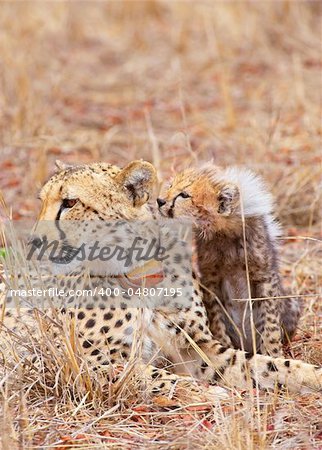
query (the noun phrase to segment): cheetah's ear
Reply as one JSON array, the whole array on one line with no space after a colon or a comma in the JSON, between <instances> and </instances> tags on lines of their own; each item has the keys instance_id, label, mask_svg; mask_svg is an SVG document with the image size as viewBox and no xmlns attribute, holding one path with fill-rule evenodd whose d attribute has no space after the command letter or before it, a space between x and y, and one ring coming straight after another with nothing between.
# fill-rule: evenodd
<instances>
[{"instance_id":1,"label":"cheetah's ear","mask_svg":"<svg viewBox=\"0 0 322 450\"><path fill-rule=\"evenodd\" d=\"M228 216L232 214L236 209L239 203L239 197L240 199L239 190L237 185L231 184L225 184L220 190L218 196L218 213L224 216Z\"/></svg>"},{"instance_id":2,"label":"cheetah's ear","mask_svg":"<svg viewBox=\"0 0 322 450\"><path fill-rule=\"evenodd\" d=\"M127 194L132 201L134 206L140 206L148 201L152 193L157 180L156 171L152 164L145 161L133 161L126 166L115 178L115 180L122 184L125 189Z\"/></svg>"}]
</instances>

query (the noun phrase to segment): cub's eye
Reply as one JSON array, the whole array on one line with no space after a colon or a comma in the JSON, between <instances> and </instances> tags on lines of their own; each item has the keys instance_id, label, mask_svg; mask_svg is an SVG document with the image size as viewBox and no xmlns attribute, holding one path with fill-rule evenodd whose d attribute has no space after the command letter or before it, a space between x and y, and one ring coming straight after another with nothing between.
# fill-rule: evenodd
<instances>
[{"instance_id":1,"label":"cub's eye","mask_svg":"<svg viewBox=\"0 0 322 450\"><path fill-rule=\"evenodd\" d=\"M63 208L72 208L78 201L78 199L63 199L62 204Z\"/></svg>"},{"instance_id":2,"label":"cub's eye","mask_svg":"<svg viewBox=\"0 0 322 450\"><path fill-rule=\"evenodd\" d=\"M192 196L188 194L188 193L184 191L180 193L179 196L182 196L180 197L187 199L185 198L189 198Z\"/></svg>"}]
</instances>

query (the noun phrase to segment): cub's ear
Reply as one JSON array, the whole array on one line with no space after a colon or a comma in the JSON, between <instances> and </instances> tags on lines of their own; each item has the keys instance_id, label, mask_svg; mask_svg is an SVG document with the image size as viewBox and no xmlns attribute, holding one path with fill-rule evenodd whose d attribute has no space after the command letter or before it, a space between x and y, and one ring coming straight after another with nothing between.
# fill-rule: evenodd
<instances>
[{"instance_id":1,"label":"cub's ear","mask_svg":"<svg viewBox=\"0 0 322 450\"><path fill-rule=\"evenodd\" d=\"M55 162L55 165L58 170L58 171L62 171L71 166L69 166L62 161L57 159Z\"/></svg>"},{"instance_id":2,"label":"cub's ear","mask_svg":"<svg viewBox=\"0 0 322 450\"><path fill-rule=\"evenodd\" d=\"M237 185L231 184L225 184L221 189L218 195L218 213L224 216L228 216L232 214L236 209L239 203L240 196L239 191Z\"/></svg>"},{"instance_id":3,"label":"cub's ear","mask_svg":"<svg viewBox=\"0 0 322 450\"><path fill-rule=\"evenodd\" d=\"M156 171L152 164L145 161L133 161L126 166L114 179L123 186L129 198L133 201L133 205L137 207L142 205L148 201L153 192L157 179Z\"/></svg>"}]
</instances>

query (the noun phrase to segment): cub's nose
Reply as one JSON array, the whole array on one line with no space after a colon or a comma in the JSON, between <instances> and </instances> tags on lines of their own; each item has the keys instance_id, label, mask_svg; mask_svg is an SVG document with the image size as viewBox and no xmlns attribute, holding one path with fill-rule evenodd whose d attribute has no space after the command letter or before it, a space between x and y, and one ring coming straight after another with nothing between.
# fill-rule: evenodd
<instances>
[{"instance_id":1,"label":"cub's nose","mask_svg":"<svg viewBox=\"0 0 322 450\"><path fill-rule=\"evenodd\" d=\"M159 207L160 208L166 204L166 200L159 198L157 198L157 203Z\"/></svg>"}]
</instances>

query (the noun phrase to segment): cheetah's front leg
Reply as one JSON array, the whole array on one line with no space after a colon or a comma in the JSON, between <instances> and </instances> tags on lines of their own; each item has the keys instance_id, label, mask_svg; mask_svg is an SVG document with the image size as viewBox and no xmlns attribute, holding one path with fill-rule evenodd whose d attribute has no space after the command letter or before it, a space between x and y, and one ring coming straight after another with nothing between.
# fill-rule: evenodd
<instances>
[{"instance_id":1,"label":"cheetah's front leg","mask_svg":"<svg viewBox=\"0 0 322 450\"><path fill-rule=\"evenodd\" d=\"M169 397L177 394L181 391L186 391L189 395L190 401L193 395L204 397L206 395L209 402L211 396L215 400L227 397L227 392L224 388L211 386L206 387L199 384L195 378L185 375L179 375L175 373L172 373L167 370L148 364L139 363L135 366L140 375L141 382L149 393L152 395L161 395Z\"/></svg>"},{"instance_id":2,"label":"cheetah's front leg","mask_svg":"<svg viewBox=\"0 0 322 450\"><path fill-rule=\"evenodd\" d=\"M207 322L206 314L200 303L196 303L196 309L192 308L188 313L183 312L173 315L168 314L163 318L164 324L162 336L155 336L165 354L168 354L175 363L177 372L181 373L185 372L201 380L216 384L222 384L241 389L247 389L258 383L260 388L273 388L284 385L292 392L322 392L322 369L298 360L288 360L281 358L273 358L269 356L257 354L253 355L243 351L224 347L211 334ZM158 322L162 323L163 314L159 312ZM198 317L199 322L196 321L193 317Z\"/></svg>"},{"instance_id":3,"label":"cheetah's front leg","mask_svg":"<svg viewBox=\"0 0 322 450\"><path fill-rule=\"evenodd\" d=\"M260 388L271 388L285 386L292 392L308 393L309 392L322 392L322 369L302 361L279 358L273 358L269 356L256 354L252 355L239 350L227 349L221 346L218 342L212 340L200 345L200 347L207 357L205 362L198 354L198 371L197 376L203 379L214 382L221 382L239 388L248 388L250 380L255 387L257 381Z\"/></svg>"}]
</instances>

